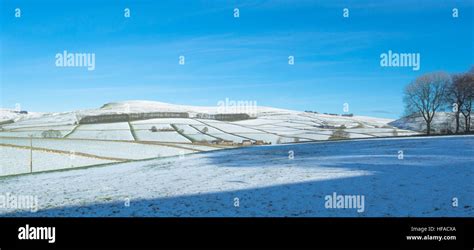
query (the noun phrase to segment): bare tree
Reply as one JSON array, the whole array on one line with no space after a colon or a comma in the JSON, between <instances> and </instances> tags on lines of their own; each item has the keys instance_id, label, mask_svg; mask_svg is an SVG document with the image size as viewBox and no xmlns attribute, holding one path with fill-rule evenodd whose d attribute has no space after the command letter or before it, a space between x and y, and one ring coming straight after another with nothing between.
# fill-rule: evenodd
<instances>
[{"instance_id":1,"label":"bare tree","mask_svg":"<svg viewBox=\"0 0 474 250\"><path fill-rule=\"evenodd\" d=\"M465 121L465 132L470 132L470 130L471 116L470 116L472 109L472 98L470 98L470 100L464 103L464 104L461 109L461 113L463 114Z\"/></svg>"},{"instance_id":2,"label":"bare tree","mask_svg":"<svg viewBox=\"0 0 474 250\"><path fill-rule=\"evenodd\" d=\"M460 107L460 111L463 115L465 119L465 132L470 132L471 117L472 105L474 97L474 73L468 73L464 74L461 81L460 82L460 87L465 97L465 99L463 103Z\"/></svg>"},{"instance_id":3,"label":"bare tree","mask_svg":"<svg viewBox=\"0 0 474 250\"><path fill-rule=\"evenodd\" d=\"M427 134L430 135L431 131L431 124L437 111L441 109L446 102L446 91L450 78L447 74L440 72L436 72L423 75L419 77L405 88L404 95L405 109L408 114L418 113L422 115L426 123Z\"/></svg>"},{"instance_id":4,"label":"bare tree","mask_svg":"<svg viewBox=\"0 0 474 250\"><path fill-rule=\"evenodd\" d=\"M448 87L447 95L447 99L448 103L453 105L453 111L455 115L455 119L456 123L455 133L459 132L460 123L460 119L461 109L464 104L466 100L466 91L462 88L466 85L462 83L465 81L466 74L457 74L452 76L452 81Z\"/></svg>"}]
</instances>

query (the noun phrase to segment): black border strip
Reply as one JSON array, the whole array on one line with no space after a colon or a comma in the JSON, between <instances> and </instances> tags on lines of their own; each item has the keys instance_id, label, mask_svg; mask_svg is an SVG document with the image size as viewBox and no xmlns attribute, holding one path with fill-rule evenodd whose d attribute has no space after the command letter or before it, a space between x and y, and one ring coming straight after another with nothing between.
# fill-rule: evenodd
<instances>
[{"instance_id":1,"label":"black border strip","mask_svg":"<svg viewBox=\"0 0 474 250\"><path fill-rule=\"evenodd\" d=\"M301 247L358 248L383 248L421 247L459 249L457 248L474 249L473 233L474 218L0 218L0 249L35 247L69 248L76 247L127 248L162 247L200 247L213 248L246 247L297 248ZM31 240L27 241L18 239L18 228L26 225L35 226L54 226L56 230L56 242L51 244L44 240ZM456 227L456 232L433 232L432 235L456 235L456 241L406 241L406 235L424 235L418 232L411 232L411 227Z\"/></svg>"}]
</instances>

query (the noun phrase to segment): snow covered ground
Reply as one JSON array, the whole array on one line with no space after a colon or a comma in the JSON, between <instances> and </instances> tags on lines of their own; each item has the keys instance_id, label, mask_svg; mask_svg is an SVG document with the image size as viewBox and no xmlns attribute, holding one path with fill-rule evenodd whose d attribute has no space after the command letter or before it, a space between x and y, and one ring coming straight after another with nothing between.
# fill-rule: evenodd
<instances>
[{"instance_id":1,"label":"snow covered ground","mask_svg":"<svg viewBox=\"0 0 474 250\"><path fill-rule=\"evenodd\" d=\"M30 138L20 138L0 137L0 176L28 173L30 172L30 161L32 161L32 172L66 169L89 166L106 163L131 161L154 158L174 156L219 149L220 148L210 147L204 145L164 143L148 143L121 141L93 140L77 139L61 139L33 138L30 142ZM31 156L30 154L30 144L33 148Z\"/></svg>"},{"instance_id":2,"label":"snow covered ground","mask_svg":"<svg viewBox=\"0 0 474 250\"><path fill-rule=\"evenodd\" d=\"M18 121L22 119L39 117L43 115L42 113L32 113L30 112L26 114L20 113L20 110L16 110L0 108L0 124L7 121Z\"/></svg>"},{"instance_id":3,"label":"snow covered ground","mask_svg":"<svg viewBox=\"0 0 474 250\"><path fill-rule=\"evenodd\" d=\"M45 133L47 133L51 131L55 131L56 134L55 137L60 138L65 136L69 134L76 126L72 125L58 126L53 126L44 126L22 127L17 127L6 132L1 132L0 130L0 136L3 137L25 137L27 138L31 136L37 138L41 138L45 136Z\"/></svg>"},{"instance_id":4,"label":"snow covered ground","mask_svg":"<svg viewBox=\"0 0 474 250\"><path fill-rule=\"evenodd\" d=\"M27 211L16 211L11 208L0 208L1 216L203 216L313 216L317 217L336 216L364 217L381 216L443 216L474 216L474 136L469 136L398 138L291 144L286 145L249 147L194 154L185 156L116 164L101 167L0 178L0 194L33 195L38 197L40 210L35 213ZM351 208L325 208L326 196L332 194L365 196L364 210L360 212ZM453 199L459 203L453 206Z\"/></svg>"},{"instance_id":5,"label":"snow covered ground","mask_svg":"<svg viewBox=\"0 0 474 250\"><path fill-rule=\"evenodd\" d=\"M102 159L90 157L85 157L80 155L76 155L65 153L51 152L35 150L32 152L33 162L30 170L30 150L22 148L4 147L0 147L0 154L2 157L0 168L0 176L9 175L29 173L32 171L38 172L39 171L44 171L61 169L74 168L83 166L117 162L112 160Z\"/></svg>"},{"instance_id":6,"label":"snow covered ground","mask_svg":"<svg viewBox=\"0 0 474 250\"><path fill-rule=\"evenodd\" d=\"M80 125L76 128L74 132L69 135L68 138L91 139L114 140L128 140L133 141L134 139L130 130L130 128L127 122L118 122L116 123L112 123L90 124L84 124Z\"/></svg>"},{"instance_id":7,"label":"snow covered ground","mask_svg":"<svg viewBox=\"0 0 474 250\"><path fill-rule=\"evenodd\" d=\"M32 143L34 147L56 150L61 150L69 152L79 152L106 157L128 159L136 160L164 156L178 155L177 151L182 150L186 153L192 153L194 150L185 150L186 147L181 148L177 148L169 146L136 143L130 142L102 141L52 139L33 139ZM0 144L24 146L29 147L30 143L30 139L16 138L0 138Z\"/></svg>"}]
</instances>

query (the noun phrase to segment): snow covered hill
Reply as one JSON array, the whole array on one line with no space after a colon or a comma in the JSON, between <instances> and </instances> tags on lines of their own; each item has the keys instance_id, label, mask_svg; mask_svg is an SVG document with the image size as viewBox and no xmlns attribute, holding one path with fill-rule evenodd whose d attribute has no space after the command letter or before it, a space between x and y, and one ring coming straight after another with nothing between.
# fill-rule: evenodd
<instances>
[{"instance_id":1,"label":"snow covered hill","mask_svg":"<svg viewBox=\"0 0 474 250\"><path fill-rule=\"evenodd\" d=\"M58 113L35 113L23 114L7 111L2 111L2 117L10 122L0 123L0 175L7 175L96 165L188 154L198 152L253 145L261 145L362 138L402 136L418 134L410 130L396 128L388 124L393 120L361 116L345 116L296 111L259 106L249 110L238 106L224 107L201 107L178 105L148 101L128 101L104 104L101 108Z\"/></svg>"},{"instance_id":2,"label":"snow covered hill","mask_svg":"<svg viewBox=\"0 0 474 250\"><path fill-rule=\"evenodd\" d=\"M41 113L34 113L23 111L14 110L8 109L4 109L0 108L0 125L2 124L6 124L10 123L24 119L29 119L41 116L43 114Z\"/></svg>"},{"instance_id":3,"label":"snow covered hill","mask_svg":"<svg viewBox=\"0 0 474 250\"><path fill-rule=\"evenodd\" d=\"M252 112L248 112L248 119L238 119L226 121L226 119L213 119L220 114L230 116L245 113L245 109L237 106L223 108L218 106L212 107L185 106L149 101L128 101L104 104L102 108L59 113L46 113L22 116L6 112L1 112L3 120L11 119L14 123L1 125L0 136L37 137L44 131L51 130L69 130L64 127L70 126L72 130L80 130L85 117L95 118L99 120L92 130L112 131L126 129L121 125L107 125L106 123L118 124L120 122L130 122L132 130L137 123L143 130L148 125L148 131L155 125L168 124L177 124L193 126L193 128L205 126L207 131L217 129L214 133L228 134L236 144L244 139L265 141L270 143L320 140L327 140L335 130L344 130L346 138L370 137L413 134L413 132L387 125L392 120L360 116L340 116L296 111L266 107L256 106ZM73 137L86 139L97 136L85 133L79 133ZM161 112L166 116L161 119L150 119L156 117L146 118L146 114L156 115ZM203 141L209 141L213 139L229 139L209 134L211 138L204 139ZM121 140L132 140L128 135L122 136L117 135L115 139ZM100 122L101 116L111 120L111 122ZM146 135L137 140L154 140ZM174 117L166 117L171 111L176 113ZM130 119L130 117L141 115L145 118ZM263 134L263 136L256 135L240 136L245 133L250 134ZM72 131L66 131L60 137L65 137ZM192 130L193 134L203 132ZM114 139L111 135L110 139Z\"/></svg>"}]
</instances>

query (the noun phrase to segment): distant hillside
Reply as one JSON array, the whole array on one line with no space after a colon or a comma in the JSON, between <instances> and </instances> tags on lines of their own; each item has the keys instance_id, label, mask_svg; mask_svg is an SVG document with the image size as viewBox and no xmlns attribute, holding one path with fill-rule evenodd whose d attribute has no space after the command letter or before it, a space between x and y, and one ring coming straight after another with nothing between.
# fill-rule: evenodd
<instances>
[{"instance_id":1,"label":"distant hillside","mask_svg":"<svg viewBox=\"0 0 474 250\"><path fill-rule=\"evenodd\" d=\"M39 117L43 114L41 113L36 113L38 112L33 113L25 111L17 111L9 109L1 109L0 107L0 125L18 121L18 120L23 119L28 119L32 118Z\"/></svg>"},{"instance_id":2,"label":"distant hillside","mask_svg":"<svg viewBox=\"0 0 474 250\"><path fill-rule=\"evenodd\" d=\"M0 137L43 137L54 132L64 138L146 141L161 142L212 143L224 141L228 144L235 144L264 142L273 144L327 140L399 136L406 136L418 133L410 130L396 128L388 124L393 120L380 118L353 115L347 116L296 111L255 105L250 109L240 106L224 107L220 106L208 107L179 105L150 101L125 101L105 104L101 108L58 113L45 113L34 115L12 115L8 113L5 118L15 118L0 126ZM166 133L159 129L171 130Z\"/></svg>"},{"instance_id":3,"label":"distant hillside","mask_svg":"<svg viewBox=\"0 0 474 250\"><path fill-rule=\"evenodd\" d=\"M456 124L455 117L454 113L448 112L438 112L433 119L432 126L431 126L435 133L446 133L446 132L450 133L455 131ZM410 115L412 116L407 116L394 121L387 124L400 129L416 131L421 132L426 132L426 123L421 115ZM461 114L460 119L460 131L464 131L464 118Z\"/></svg>"}]
</instances>

